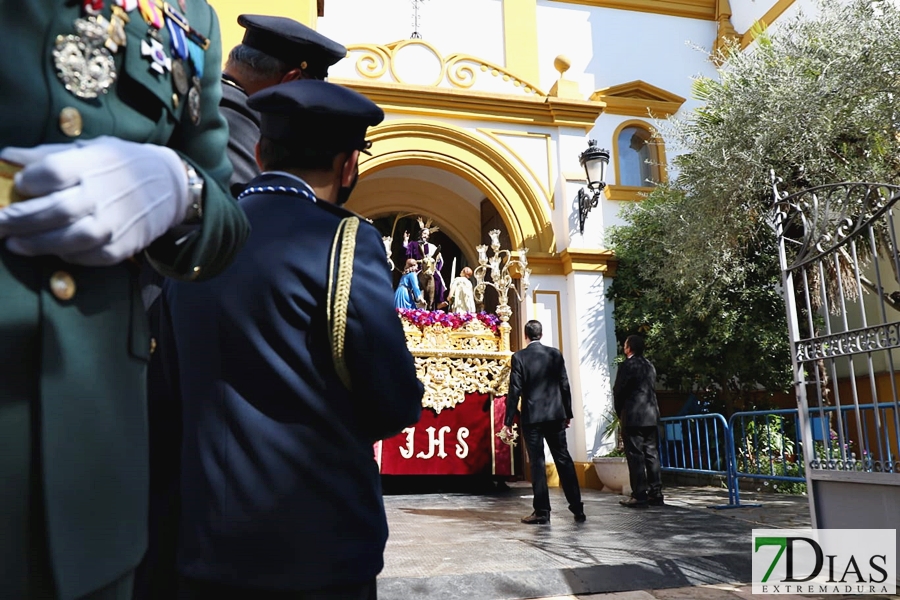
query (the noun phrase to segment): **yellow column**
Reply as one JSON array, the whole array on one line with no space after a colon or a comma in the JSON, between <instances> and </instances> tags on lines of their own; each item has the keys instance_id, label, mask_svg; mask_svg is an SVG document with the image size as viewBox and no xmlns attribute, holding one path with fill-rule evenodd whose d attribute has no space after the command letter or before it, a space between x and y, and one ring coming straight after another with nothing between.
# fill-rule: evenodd
<instances>
[{"instance_id":1,"label":"yellow column","mask_svg":"<svg viewBox=\"0 0 900 600\"><path fill-rule=\"evenodd\" d=\"M223 59L226 58L231 48L240 43L243 37L244 29L237 24L237 17L241 14L261 14L288 17L315 29L317 23L318 9L318 0L268 0L249 6L246 0L210 0L209 4L214 8L219 18L222 35Z\"/></svg>"},{"instance_id":2,"label":"yellow column","mask_svg":"<svg viewBox=\"0 0 900 600\"><path fill-rule=\"evenodd\" d=\"M534 85L539 85L539 63L537 43L537 19L536 12L537 0L503 0L503 10L505 53L505 67L512 73Z\"/></svg>"}]
</instances>

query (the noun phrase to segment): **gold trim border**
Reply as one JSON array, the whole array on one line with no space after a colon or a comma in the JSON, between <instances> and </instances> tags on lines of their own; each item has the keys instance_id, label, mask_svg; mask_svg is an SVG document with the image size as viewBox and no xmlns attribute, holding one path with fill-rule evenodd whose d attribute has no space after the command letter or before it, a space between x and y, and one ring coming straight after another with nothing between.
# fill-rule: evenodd
<instances>
[{"instance_id":1,"label":"gold trim border","mask_svg":"<svg viewBox=\"0 0 900 600\"><path fill-rule=\"evenodd\" d=\"M554 203L554 199L550 191L550 182L553 178L552 145L552 135L545 133L523 132L520 131L479 128L476 130L489 137L502 146L524 166L532 176L546 196L550 205L550 209L555 209ZM511 146L500 137L505 135L532 138L542 138L546 141L547 163L547 179L545 180L538 176L529 162L525 160Z\"/></svg>"},{"instance_id":2,"label":"gold trim border","mask_svg":"<svg viewBox=\"0 0 900 600\"><path fill-rule=\"evenodd\" d=\"M612 250L567 250L558 254L538 253L529 252L528 257L529 266L532 270L533 275L561 275L566 276L574 272L584 272L601 273L607 277L615 277L617 268L617 258Z\"/></svg>"},{"instance_id":3,"label":"gold trim border","mask_svg":"<svg viewBox=\"0 0 900 600\"><path fill-rule=\"evenodd\" d=\"M590 95L590 100L601 101L606 104L605 112L612 114L642 117L667 118L678 112L686 100L685 98L641 80L637 80L596 90Z\"/></svg>"},{"instance_id":4,"label":"gold trim border","mask_svg":"<svg viewBox=\"0 0 900 600\"><path fill-rule=\"evenodd\" d=\"M537 298L539 294L551 296L555 297L557 324L557 330L559 338L559 350L561 354L565 355L564 350L563 325L561 311L561 292L556 290L539 290L535 289L533 293L532 300L533 305L538 305Z\"/></svg>"},{"instance_id":5,"label":"gold trim border","mask_svg":"<svg viewBox=\"0 0 900 600\"><path fill-rule=\"evenodd\" d=\"M593 128L597 119L604 111L606 104L598 101L562 99L553 97L515 96L482 92L388 83L377 83L335 78L328 81L348 87L366 96L388 113L405 114L443 119L454 118L493 122L523 124L536 126L580 128L587 132Z\"/></svg>"},{"instance_id":6,"label":"gold trim border","mask_svg":"<svg viewBox=\"0 0 900 600\"><path fill-rule=\"evenodd\" d=\"M717 20L717 0L550 0L556 2L568 4L576 4L604 8L608 8L639 12L644 12L679 17L713 21Z\"/></svg>"},{"instance_id":7,"label":"gold trim border","mask_svg":"<svg viewBox=\"0 0 900 600\"><path fill-rule=\"evenodd\" d=\"M650 124L642 120L632 119L621 122L614 131L612 141L614 164L614 170L616 182L621 181L618 140L621 133L627 127L635 127L645 130L651 137L650 143L656 154L655 158L658 162L656 169L661 182L667 181L667 160L664 142L658 134L658 130ZM653 191L653 186L624 186L616 185L607 187L615 188L607 190L607 198L614 200L641 200L639 193Z\"/></svg>"},{"instance_id":8,"label":"gold trim border","mask_svg":"<svg viewBox=\"0 0 900 600\"><path fill-rule=\"evenodd\" d=\"M776 20L795 3L795 0L778 0L757 22L765 25L766 27L770 25ZM741 36L741 48L745 49L756 39L756 28L752 27Z\"/></svg>"}]
</instances>

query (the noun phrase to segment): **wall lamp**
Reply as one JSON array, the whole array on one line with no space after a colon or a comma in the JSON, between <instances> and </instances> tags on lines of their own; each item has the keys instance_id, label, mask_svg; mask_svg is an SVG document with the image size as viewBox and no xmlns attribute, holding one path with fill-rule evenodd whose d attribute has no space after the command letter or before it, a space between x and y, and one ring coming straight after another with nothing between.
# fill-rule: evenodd
<instances>
[{"instance_id":1,"label":"wall lamp","mask_svg":"<svg viewBox=\"0 0 900 600\"><path fill-rule=\"evenodd\" d=\"M590 211L597 206L602 190L606 187L605 174L610 158L609 150L597 148L597 140L589 140L589 147L579 155L579 161L585 171L587 178L589 193L583 188L579 189L577 198L578 204L580 233L583 234L585 222Z\"/></svg>"}]
</instances>

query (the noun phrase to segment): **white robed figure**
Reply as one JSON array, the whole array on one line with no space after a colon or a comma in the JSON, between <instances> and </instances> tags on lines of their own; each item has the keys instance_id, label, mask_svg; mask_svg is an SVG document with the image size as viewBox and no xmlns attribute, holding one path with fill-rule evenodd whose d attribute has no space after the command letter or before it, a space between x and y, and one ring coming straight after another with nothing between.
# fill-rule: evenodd
<instances>
[{"instance_id":1,"label":"white robed figure","mask_svg":"<svg viewBox=\"0 0 900 600\"><path fill-rule=\"evenodd\" d=\"M448 293L448 299L450 312L457 313L472 313L476 311L476 307L473 286L470 279L473 273L472 269L468 267L464 267L461 271L459 276L454 278L451 282Z\"/></svg>"}]
</instances>

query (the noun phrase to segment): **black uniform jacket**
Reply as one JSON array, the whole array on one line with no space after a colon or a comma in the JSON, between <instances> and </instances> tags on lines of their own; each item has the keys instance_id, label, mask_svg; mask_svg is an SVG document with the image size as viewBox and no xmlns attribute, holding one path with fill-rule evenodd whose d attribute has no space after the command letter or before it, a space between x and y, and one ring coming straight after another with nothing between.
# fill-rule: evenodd
<instances>
[{"instance_id":1,"label":"black uniform jacket","mask_svg":"<svg viewBox=\"0 0 900 600\"><path fill-rule=\"evenodd\" d=\"M258 113L247 106L248 95L237 83L223 75L222 82L222 99L220 103L220 112L227 122L229 128L228 157L233 167L231 179L231 191L237 196L246 186L248 182L258 176L260 171L255 158L255 148L260 136L260 117Z\"/></svg>"},{"instance_id":2,"label":"black uniform jacket","mask_svg":"<svg viewBox=\"0 0 900 600\"><path fill-rule=\"evenodd\" d=\"M251 237L230 268L212 281L189 285L167 281L164 294L178 355L164 357L176 377L183 404L184 437L182 459L179 570L188 577L234 585L296 590L369 581L382 569L387 526L372 442L395 434L419 420L423 390L393 304L393 295L381 234L367 222L361 222L357 233L345 345L346 360L352 381L352 391L345 387L336 374L328 339L326 309L328 259L339 221L353 214L332 205L282 193L250 194L240 202L252 225ZM265 173L250 186L297 186L296 179Z\"/></svg>"},{"instance_id":3,"label":"black uniform jacket","mask_svg":"<svg viewBox=\"0 0 900 600\"><path fill-rule=\"evenodd\" d=\"M659 418L659 410L655 392L656 374L655 368L649 360L642 356L634 355L619 365L613 390L615 411L619 415L622 426L636 427L656 426Z\"/></svg>"},{"instance_id":4,"label":"black uniform jacket","mask_svg":"<svg viewBox=\"0 0 900 600\"><path fill-rule=\"evenodd\" d=\"M571 419L573 415L571 394L563 357L557 349L537 342L532 342L525 348L515 353L512 357L509 392L505 423L511 427L518 402L521 396L521 420L523 425L552 421Z\"/></svg>"}]
</instances>

